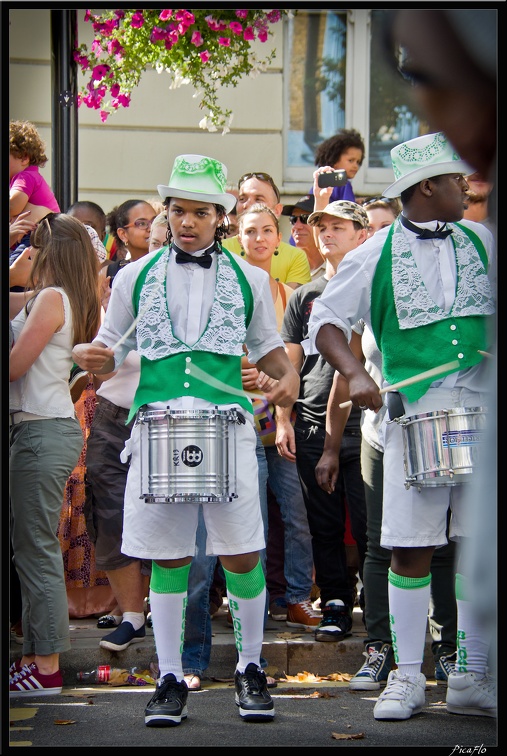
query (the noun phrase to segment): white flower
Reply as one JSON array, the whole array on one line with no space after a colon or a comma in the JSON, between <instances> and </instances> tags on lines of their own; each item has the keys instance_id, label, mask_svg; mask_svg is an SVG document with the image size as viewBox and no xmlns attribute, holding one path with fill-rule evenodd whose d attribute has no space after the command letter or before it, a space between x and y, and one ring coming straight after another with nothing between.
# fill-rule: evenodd
<instances>
[{"instance_id":1,"label":"white flower","mask_svg":"<svg viewBox=\"0 0 507 756\"><path fill-rule=\"evenodd\" d=\"M198 125L199 125L199 128L204 129L208 128L207 127L207 117L205 116L206 117L202 118Z\"/></svg>"}]
</instances>

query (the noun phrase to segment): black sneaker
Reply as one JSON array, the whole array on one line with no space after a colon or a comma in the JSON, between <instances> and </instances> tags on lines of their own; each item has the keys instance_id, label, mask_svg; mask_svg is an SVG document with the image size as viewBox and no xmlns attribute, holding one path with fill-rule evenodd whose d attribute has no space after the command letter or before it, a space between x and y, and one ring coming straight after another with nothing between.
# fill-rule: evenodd
<instances>
[{"instance_id":1,"label":"black sneaker","mask_svg":"<svg viewBox=\"0 0 507 756\"><path fill-rule=\"evenodd\" d=\"M351 635L352 622L351 609L345 606L342 601L334 600L326 601L326 605L321 609L323 617L320 623L315 630L315 641L338 641L343 638Z\"/></svg>"},{"instance_id":2,"label":"black sneaker","mask_svg":"<svg viewBox=\"0 0 507 756\"><path fill-rule=\"evenodd\" d=\"M453 654L440 656L435 662L435 679L438 685L439 684L447 685L449 674L453 673L455 669L457 655L455 651Z\"/></svg>"},{"instance_id":3,"label":"black sneaker","mask_svg":"<svg viewBox=\"0 0 507 756\"><path fill-rule=\"evenodd\" d=\"M100 647L113 651L121 651L126 649L131 643L140 642L145 638L146 633L145 624L135 631L133 625L128 621L123 621L115 630L102 638L99 643Z\"/></svg>"},{"instance_id":4,"label":"black sneaker","mask_svg":"<svg viewBox=\"0 0 507 756\"><path fill-rule=\"evenodd\" d=\"M258 667L253 662L247 665L244 673L235 672L235 701L239 709L240 716L247 721L271 721L274 717L274 705L270 695L267 689L267 680L264 671Z\"/></svg>"},{"instance_id":5,"label":"black sneaker","mask_svg":"<svg viewBox=\"0 0 507 756\"><path fill-rule=\"evenodd\" d=\"M158 680L156 690L145 710L145 724L148 726L175 726L180 724L182 719L186 719L187 715L187 708L186 704L188 695L188 689L185 681L178 682L173 674L169 673Z\"/></svg>"}]
</instances>

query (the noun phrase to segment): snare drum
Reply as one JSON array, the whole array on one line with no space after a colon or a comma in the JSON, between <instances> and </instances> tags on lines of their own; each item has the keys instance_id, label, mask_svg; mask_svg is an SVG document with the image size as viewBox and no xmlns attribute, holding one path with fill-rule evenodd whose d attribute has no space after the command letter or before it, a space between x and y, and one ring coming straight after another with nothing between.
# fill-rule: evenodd
<instances>
[{"instance_id":1,"label":"snare drum","mask_svg":"<svg viewBox=\"0 0 507 756\"><path fill-rule=\"evenodd\" d=\"M446 409L407 417L402 417L395 420L402 428L404 449L405 483L407 490L411 486L421 487L454 486L470 481L470 477L478 460L479 445L483 442L487 410L483 407Z\"/></svg>"},{"instance_id":2,"label":"snare drum","mask_svg":"<svg viewBox=\"0 0 507 756\"><path fill-rule=\"evenodd\" d=\"M140 426L141 490L140 498L144 498L147 503L162 502L227 502L237 498L236 487L236 450L235 427L242 418L235 410L172 410L168 408L163 410L140 410L137 416L137 422Z\"/></svg>"}]
</instances>

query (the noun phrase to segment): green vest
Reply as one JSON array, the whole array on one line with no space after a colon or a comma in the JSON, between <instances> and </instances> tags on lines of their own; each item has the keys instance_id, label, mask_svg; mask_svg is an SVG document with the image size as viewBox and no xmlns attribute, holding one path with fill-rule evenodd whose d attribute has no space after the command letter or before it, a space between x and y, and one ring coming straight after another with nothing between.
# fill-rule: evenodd
<instances>
[{"instance_id":1,"label":"green vest","mask_svg":"<svg viewBox=\"0 0 507 756\"><path fill-rule=\"evenodd\" d=\"M158 359L150 359L141 353L141 369L139 383L127 421L129 422L141 406L156 402L168 402L172 399L184 396L193 396L218 405L236 403L252 414L252 402L242 388L241 371L241 356L231 353L220 354L189 347L173 337L178 344L178 351ZM242 303L241 319L246 331L253 313L253 296L251 288L246 277L232 254L224 250L223 252L232 268L241 293ZM167 252L167 246L154 256L153 260L142 269L133 289L133 299L134 311L137 317L142 289L150 272ZM205 372L215 385L192 375L192 365ZM216 291L214 305L217 303ZM217 386L218 381L223 385ZM209 322L205 334L210 326Z\"/></svg>"},{"instance_id":2,"label":"green vest","mask_svg":"<svg viewBox=\"0 0 507 756\"><path fill-rule=\"evenodd\" d=\"M463 315L451 308L450 313L431 323L417 327L401 329L396 308L392 277L392 242L396 221L389 232L373 277L371 293L371 320L373 333L382 355L382 372L386 381L393 384L448 362L458 359L460 363L459 371L477 365L483 358L477 350L486 350L488 346L487 337L488 316L492 309L491 299L485 296L487 314ZM478 253L484 275L488 266L487 254L479 237L469 229L459 224L455 224L474 246ZM430 378L406 387L403 391L409 402L414 402L423 396L436 378ZM466 268L457 263L457 291L465 284ZM451 370L438 376L438 380L455 371Z\"/></svg>"}]
</instances>

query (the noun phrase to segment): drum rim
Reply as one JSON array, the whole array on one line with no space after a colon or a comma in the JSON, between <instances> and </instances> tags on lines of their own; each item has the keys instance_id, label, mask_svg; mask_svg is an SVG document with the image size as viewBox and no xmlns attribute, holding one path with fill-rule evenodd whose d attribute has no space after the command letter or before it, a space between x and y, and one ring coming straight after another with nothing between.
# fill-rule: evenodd
<instances>
[{"instance_id":1,"label":"drum rim","mask_svg":"<svg viewBox=\"0 0 507 756\"><path fill-rule=\"evenodd\" d=\"M394 419L392 422L397 422L401 425L406 425L416 420L425 419L438 419L447 415L456 416L471 414L480 414L484 415L488 413L487 407L481 406L476 407L469 407L447 408L411 415L405 415L399 418Z\"/></svg>"},{"instance_id":2,"label":"drum rim","mask_svg":"<svg viewBox=\"0 0 507 756\"><path fill-rule=\"evenodd\" d=\"M215 408L197 409L174 409L167 408L163 409L138 410L138 419L141 423L146 419L163 419L167 418L190 419L210 419L214 417L222 417L227 418L237 416L238 410L234 408L224 410Z\"/></svg>"}]
</instances>

